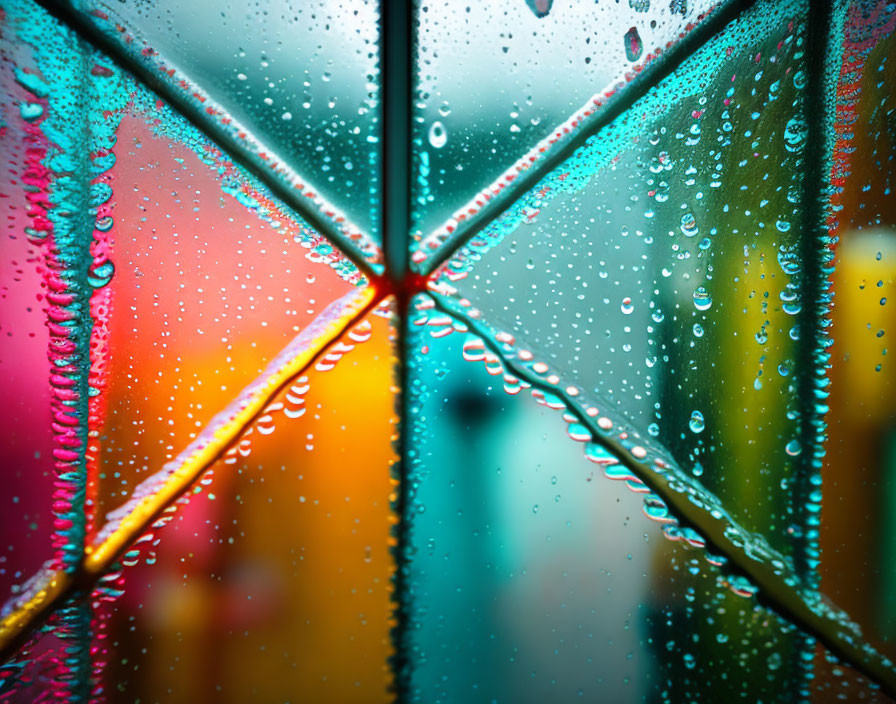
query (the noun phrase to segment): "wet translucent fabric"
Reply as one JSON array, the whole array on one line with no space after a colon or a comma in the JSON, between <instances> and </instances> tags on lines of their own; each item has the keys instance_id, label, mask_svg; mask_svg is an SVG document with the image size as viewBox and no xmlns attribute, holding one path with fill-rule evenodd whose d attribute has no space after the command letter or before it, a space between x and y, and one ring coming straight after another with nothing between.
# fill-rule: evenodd
<instances>
[{"instance_id":1,"label":"wet translucent fabric","mask_svg":"<svg viewBox=\"0 0 896 704\"><path fill-rule=\"evenodd\" d=\"M0 145L6 218L0 274L0 360L5 403L0 505L0 585L9 596L0 613L0 701L295 701L885 701L896 692L893 513L896 490L893 393L888 351L894 267L893 4L875 1L699 2L322 2L202 3L11 0L0 9ZM404 75L409 92L397 95L390 78Z\"/></svg>"}]
</instances>

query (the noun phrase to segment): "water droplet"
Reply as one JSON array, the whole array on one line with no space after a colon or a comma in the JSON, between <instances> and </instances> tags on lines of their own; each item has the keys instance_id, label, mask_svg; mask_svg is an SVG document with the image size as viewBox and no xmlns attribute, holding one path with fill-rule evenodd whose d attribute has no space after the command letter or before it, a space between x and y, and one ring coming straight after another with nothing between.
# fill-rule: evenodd
<instances>
[{"instance_id":1,"label":"water droplet","mask_svg":"<svg viewBox=\"0 0 896 704\"><path fill-rule=\"evenodd\" d=\"M29 121L33 121L39 118L43 115L43 107L40 103L22 102L19 109L22 119Z\"/></svg>"},{"instance_id":2,"label":"water droplet","mask_svg":"<svg viewBox=\"0 0 896 704\"><path fill-rule=\"evenodd\" d=\"M692 213L688 212L681 217L680 228L681 232L687 237L693 237L699 232L695 216Z\"/></svg>"},{"instance_id":3,"label":"water droplet","mask_svg":"<svg viewBox=\"0 0 896 704\"><path fill-rule=\"evenodd\" d=\"M795 152L802 150L805 145L807 138L807 125L806 121L800 118L791 118L786 125L784 135L784 143L786 151Z\"/></svg>"},{"instance_id":4,"label":"water droplet","mask_svg":"<svg viewBox=\"0 0 896 704\"><path fill-rule=\"evenodd\" d=\"M702 311L708 310L712 305L712 299L708 291L702 285L694 291L693 296L694 304L697 310Z\"/></svg>"},{"instance_id":5,"label":"water droplet","mask_svg":"<svg viewBox=\"0 0 896 704\"><path fill-rule=\"evenodd\" d=\"M624 43L627 60L634 62L639 59L643 51L643 43L636 27L631 27L624 36Z\"/></svg>"},{"instance_id":6,"label":"water droplet","mask_svg":"<svg viewBox=\"0 0 896 704\"><path fill-rule=\"evenodd\" d=\"M101 264L97 265L92 268L88 277L88 282L95 288L100 288L106 286L111 280L115 271L113 263L107 259Z\"/></svg>"},{"instance_id":7,"label":"water droplet","mask_svg":"<svg viewBox=\"0 0 896 704\"><path fill-rule=\"evenodd\" d=\"M801 452L801 445L798 440L794 439L787 443L785 450L788 455L793 456L798 456Z\"/></svg>"},{"instance_id":8,"label":"water droplet","mask_svg":"<svg viewBox=\"0 0 896 704\"><path fill-rule=\"evenodd\" d=\"M692 412L689 422L689 427L692 432L697 433L701 433L705 428L705 420L703 415L700 411L696 410Z\"/></svg>"},{"instance_id":9,"label":"water droplet","mask_svg":"<svg viewBox=\"0 0 896 704\"><path fill-rule=\"evenodd\" d=\"M800 271L800 265L798 253L790 251L791 252L780 250L777 255L778 262L785 274L792 276L796 274Z\"/></svg>"},{"instance_id":10,"label":"water droplet","mask_svg":"<svg viewBox=\"0 0 896 704\"><path fill-rule=\"evenodd\" d=\"M584 446L584 450L586 458L599 465L606 466L614 465L618 464L618 460L606 450L603 446L593 442L587 442Z\"/></svg>"},{"instance_id":11,"label":"water droplet","mask_svg":"<svg viewBox=\"0 0 896 704\"><path fill-rule=\"evenodd\" d=\"M444 126L441 121L435 121L431 126L428 135L429 143L435 148L441 148L447 143L447 133Z\"/></svg>"},{"instance_id":12,"label":"water droplet","mask_svg":"<svg viewBox=\"0 0 896 704\"><path fill-rule=\"evenodd\" d=\"M634 308L632 301L630 297L626 297L622 299L621 310L623 314L628 315L633 312Z\"/></svg>"},{"instance_id":13,"label":"water droplet","mask_svg":"<svg viewBox=\"0 0 896 704\"><path fill-rule=\"evenodd\" d=\"M550 12L553 4L553 0L526 0L526 4L535 15L536 17L541 18L546 17Z\"/></svg>"}]
</instances>

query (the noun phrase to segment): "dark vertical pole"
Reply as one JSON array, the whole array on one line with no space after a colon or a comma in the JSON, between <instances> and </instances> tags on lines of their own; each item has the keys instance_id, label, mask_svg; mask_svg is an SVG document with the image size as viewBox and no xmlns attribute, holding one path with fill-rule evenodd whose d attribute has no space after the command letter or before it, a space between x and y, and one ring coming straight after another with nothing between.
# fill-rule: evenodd
<instances>
[{"instance_id":1,"label":"dark vertical pole","mask_svg":"<svg viewBox=\"0 0 896 704\"><path fill-rule=\"evenodd\" d=\"M381 130L383 203L381 229L383 240L387 276L396 288L402 288L408 268L408 238L410 226L410 176L412 85L412 0L380 0L380 62L382 121Z\"/></svg>"},{"instance_id":2,"label":"dark vertical pole","mask_svg":"<svg viewBox=\"0 0 896 704\"><path fill-rule=\"evenodd\" d=\"M411 116L413 101L413 73L412 0L380 0L380 57L382 176L383 205L381 227L386 268L386 278L395 297L398 330L396 375L399 395L396 401L399 425L396 447L398 458L393 470L397 483L393 507L398 519L394 532L395 575L393 585L394 622L391 634L394 652L392 662L395 701L402 702L409 700L410 679L409 636L410 603L408 569L408 557L410 549L408 436L409 400L408 371L408 309L412 295L408 282L408 251L410 224Z\"/></svg>"},{"instance_id":3,"label":"dark vertical pole","mask_svg":"<svg viewBox=\"0 0 896 704\"><path fill-rule=\"evenodd\" d=\"M808 81L805 96L803 118L806 122L807 138L803 157L801 266L802 270L801 298L802 304L799 321L800 340L797 362L800 371L799 395L802 412L800 431L801 454L797 464L793 498L794 520L804 531L802 541L794 547L793 557L797 572L807 585L818 587L819 532L818 511L809 510L821 471L824 450L825 383L829 358L824 327L828 317L830 252L826 218L829 193L835 86L828 73L833 56L830 50L833 9L831 0L810 0L806 48ZM813 665L811 659L805 659L797 652L795 656L797 671L803 670L803 676L795 679L798 689L792 695L801 700L809 699ZM800 635L798 651L812 651L816 648L814 639Z\"/></svg>"}]
</instances>

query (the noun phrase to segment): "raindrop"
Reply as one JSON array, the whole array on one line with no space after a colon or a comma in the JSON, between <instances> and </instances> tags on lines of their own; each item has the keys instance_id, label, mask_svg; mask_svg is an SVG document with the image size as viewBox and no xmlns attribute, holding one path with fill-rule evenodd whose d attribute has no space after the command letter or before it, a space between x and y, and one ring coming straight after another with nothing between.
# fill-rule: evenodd
<instances>
[{"instance_id":1,"label":"raindrop","mask_svg":"<svg viewBox=\"0 0 896 704\"><path fill-rule=\"evenodd\" d=\"M807 124L805 120L798 118L791 118L785 126L784 139L785 148L791 152L798 152L804 148L807 138Z\"/></svg>"},{"instance_id":2,"label":"raindrop","mask_svg":"<svg viewBox=\"0 0 896 704\"><path fill-rule=\"evenodd\" d=\"M553 0L526 0L526 4L535 15L536 17L541 18L546 17L550 12L553 4Z\"/></svg>"},{"instance_id":3,"label":"raindrop","mask_svg":"<svg viewBox=\"0 0 896 704\"><path fill-rule=\"evenodd\" d=\"M643 51L643 43L636 27L631 27L624 36L624 43L627 60L634 62L639 59Z\"/></svg>"},{"instance_id":4,"label":"raindrop","mask_svg":"<svg viewBox=\"0 0 896 704\"><path fill-rule=\"evenodd\" d=\"M100 288L106 286L111 280L115 271L113 263L107 260L101 264L92 267L91 271L88 277L88 282L95 288Z\"/></svg>"},{"instance_id":5,"label":"raindrop","mask_svg":"<svg viewBox=\"0 0 896 704\"><path fill-rule=\"evenodd\" d=\"M680 224L680 231L687 237L694 237L698 232L698 228L695 216L689 212L682 216Z\"/></svg>"},{"instance_id":6,"label":"raindrop","mask_svg":"<svg viewBox=\"0 0 896 704\"><path fill-rule=\"evenodd\" d=\"M708 310L712 305L712 299L708 291L702 285L694 291L693 296L694 304L697 310L702 311Z\"/></svg>"},{"instance_id":7,"label":"raindrop","mask_svg":"<svg viewBox=\"0 0 896 704\"><path fill-rule=\"evenodd\" d=\"M447 133L443 124L439 121L435 121L430 128L428 136L429 141L432 146L437 149L443 147L447 141Z\"/></svg>"},{"instance_id":8,"label":"raindrop","mask_svg":"<svg viewBox=\"0 0 896 704\"><path fill-rule=\"evenodd\" d=\"M35 121L43 115L43 107L40 103L22 102L19 108L22 119L26 121Z\"/></svg>"},{"instance_id":9,"label":"raindrop","mask_svg":"<svg viewBox=\"0 0 896 704\"><path fill-rule=\"evenodd\" d=\"M798 273L800 269L799 257L795 252L779 251L777 255L778 262L785 274L792 276Z\"/></svg>"},{"instance_id":10,"label":"raindrop","mask_svg":"<svg viewBox=\"0 0 896 704\"><path fill-rule=\"evenodd\" d=\"M692 432L697 433L701 433L705 428L705 420L703 414L699 411L696 410L692 412L689 422L689 427Z\"/></svg>"}]
</instances>

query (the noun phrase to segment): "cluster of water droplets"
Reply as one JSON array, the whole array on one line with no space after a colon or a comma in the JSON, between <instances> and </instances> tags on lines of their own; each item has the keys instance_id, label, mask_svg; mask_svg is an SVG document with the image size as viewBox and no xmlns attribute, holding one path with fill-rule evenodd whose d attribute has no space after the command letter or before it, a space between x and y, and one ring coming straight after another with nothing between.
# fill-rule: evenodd
<instances>
[{"instance_id":1,"label":"cluster of water droplets","mask_svg":"<svg viewBox=\"0 0 896 704\"><path fill-rule=\"evenodd\" d=\"M230 153L240 154L290 189L296 197L331 221L349 246L371 261L380 255L376 240L367 233L375 233L378 192L378 127L375 113L378 91L376 79L376 8L367 4L333 7L320 3L286 10L256 13L265 41L246 35L241 21L234 23L235 14L197 7L111 5L90 0L79 5L77 12L166 88L182 97L181 109L212 125L216 140ZM181 31L181 24L195 21L202 16L207 31L238 47L235 52L208 52L204 42L169 41ZM272 38L313 32L328 37L325 43L319 37L297 44L300 63L294 66L296 54L266 45ZM339 95L334 86L337 75L351 99ZM354 25L354 31L343 31L346 23ZM287 88L296 79L301 89ZM205 69L209 62L217 67L215 71Z\"/></svg>"},{"instance_id":2,"label":"cluster of water droplets","mask_svg":"<svg viewBox=\"0 0 896 704\"><path fill-rule=\"evenodd\" d=\"M585 457L598 466L605 478L624 482L628 489L642 496L644 515L662 526L664 537L685 547L699 550L705 562L719 569L716 580L737 596L750 597L758 595L759 588L725 556L707 549L707 540L696 529L682 522L668 503L650 488L664 483L672 492L686 496L689 503L705 513L707 521L720 523L727 543L726 550L742 551L751 561L765 564L817 617L833 624L840 636L875 657L882 657L863 641L861 629L850 617L815 589L814 580L802 578L790 558L776 551L761 535L745 530L725 508L720 500L675 463L661 447L636 432L630 424L611 413L601 412L598 404L593 403L594 395L564 382L528 350L518 347L513 336L491 330L481 323L479 313L470 306L444 297L444 293L432 292L439 302L418 301L414 324L428 329L431 337L438 339L456 332L466 335L463 355L465 360L484 363L490 375L504 374L514 380L507 392L514 395L522 389L530 389L534 399L544 407L562 412L570 439L582 443ZM691 415L692 432L702 433L702 414L697 410ZM689 570L699 569L691 560ZM820 494L811 500L820 502Z\"/></svg>"},{"instance_id":3,"label":"cluster of water droplets","mask_svg":"<svg viewBox=\"0 0 896 704\"><path fill-rule=\"evenodd\" d=\"M365 285L365 279L351 261L325 238L296 216L294 212L288 211L252 176L244 169L235 163L215 145L190 126L188 122L165 103L161 103L150 93L132 81L129 85L131 93L131 110L145 120L155 135L183 145L193 151L202 163L217 173L222 191L233 197L242 207L253 212L263 222L279 233L284 233L300 246L308 250L306 257L311 262L324 264L332 268L342 279L357 285Z\"/></svg>"},{"instance_id":4,"label":"cluster of water droplets","mask_svg":"<svg viewBox=\"0 0 896 704\"><path fill-rule=\"evenodd\" d=\"M584 455L600 467L605 477L624 482L631 491L643 495L643 511L648 518L662 525L664 535L670 540L681 541L689 547L706 548L706 541L695 529L683 525L673 514L665 501L648 487L629 466L608 450L606 444L599 442L594 435L595 430L603 437L613 437L621 442L620 449L638 464L652 465L651 470L659 475L666 475L663 481L675 482L677 491L687 491L693 496L692 501L702 503L719 517L726 516L731 521L730 536L746 547L751 540L756 542L750 549L757 555L774 553L759 536L749 535L740 529L724 511L719 500L691 481L668 460L626 425L599 411L594 405L585 405L576 412L570 404L584 402L585 394L575 386L563 386L559 375L550 372L548 364L537 360L529 350L516 348L514 336L497 331L488 337L503 349L500 356L478 335L470 332L468 325L441 308L437 309L435 299L421 297L416 304L412 325L428 328L431 338L439 339L456 332L465 334L463 357L466 361L482 362L490 375L503 375L505 392L513 396L525 389L531 389L532 396L539 404L553 410L562 411L569 437L584 444ZM744 596L755 595L756 589L743 575L731 574L723 578L735 593ZM519 362L528 373L525 379L508 368L504 360L509 358ZM707 553L704 558L712 565L723 566L728 558ZM776 557L784 568L786 561L781 557Z\"/></svg>"},{"instance_id":5,"label":"cluster of water droplets","mask_svg":"<svg viewBox=\"0 0 896 704\"><path fill-rule=\"evenodd\" d=\"M552 1L520 0L469 7L459 14L450 2L436 0L422 4L418 17L419 55L426 69L420 72L415 117L416 175L413 195L415 240L420 247L412 256L418 262L452 236L465 220L503 193L518 177L561 144L659 56L684 37L692 25L705 19L712 6L709 2L675 2L652 7L650 11L620 3L575 4L558 7ZM474 83L465 80L487 64L490 70ZM551 74L552 81L538 81L538 77ZM477 193L476 184L491 183Z\"/></svg>"},{"instance_id":6,"label":"cluster of water droplets","mask_svg":"<svg viewBox=\"0 0 896 704\"><path fill-rule=\"evenodd\" d=\"M233 466L248 458L252 451L252 439L255 433L266 437L276 431L279 416L286 420L296 419L306 414L305 398L311 388L309 377L303 374L295 380L276 399L266 406L254 421L224 453L221 460L223 466ZM121 560L122 566L131 567L142 561L151 564L155 561L155 549L159 542L157 532L175 517L177 506L189 504L191 497L201 492L212 483L214 468L203 473L190 492L179 498L177 503L165 509L161 517L153 523L150 530L133 543ZM178 470L179 462L175 460L159 472L143 481L135 488L127 502L107 514L105 524L95 542L100 543L113 534L144 500L157 494L170 480L172 474ZM372 334L372 326L369 320L364 319L348 331L344 338L333 343L315 364L314 370L321 373L332 371L340 361L358 345L368 341ZM113 575L104 579L103 585L118 585L118 578Z\"/></svg>"}]
</instances>

